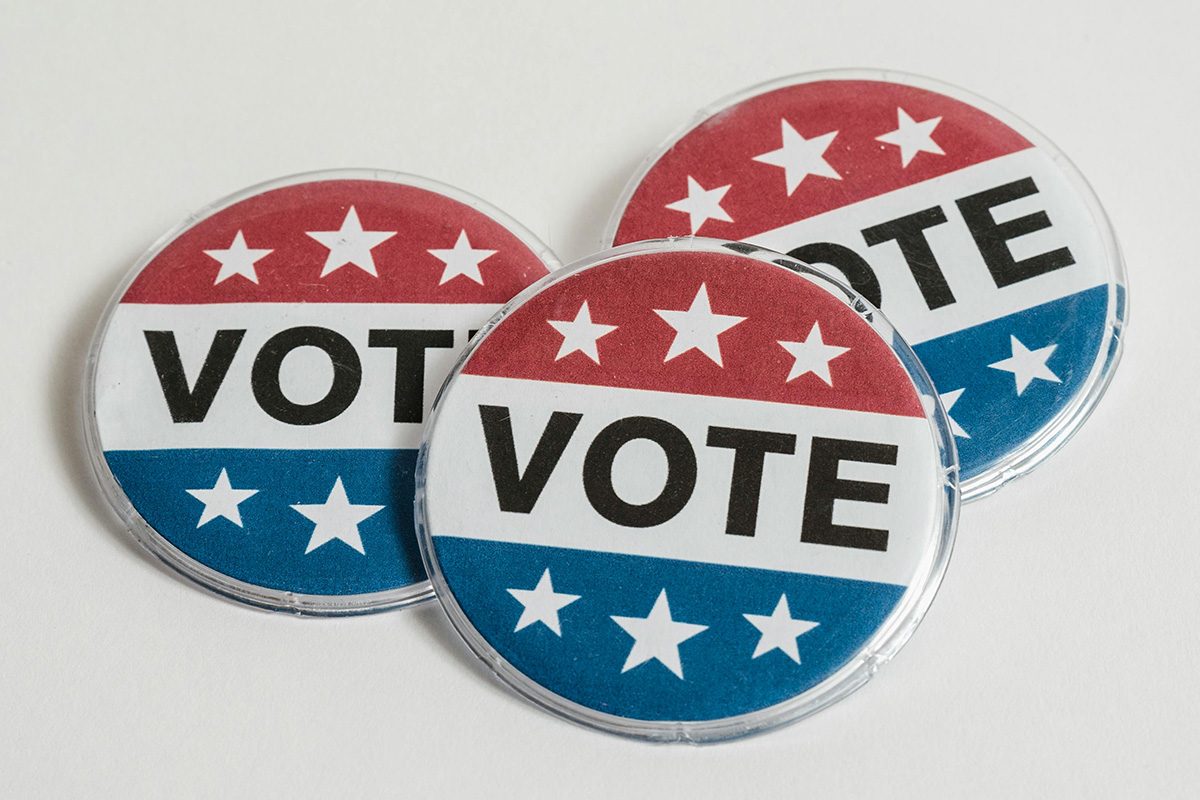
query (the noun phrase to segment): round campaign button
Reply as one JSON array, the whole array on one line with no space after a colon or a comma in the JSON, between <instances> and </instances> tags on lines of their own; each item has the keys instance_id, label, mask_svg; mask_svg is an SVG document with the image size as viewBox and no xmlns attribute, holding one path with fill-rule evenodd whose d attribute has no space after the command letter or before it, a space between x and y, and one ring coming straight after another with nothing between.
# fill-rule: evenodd
<instances>
[{"instance_id":1,"label":"round campaign button","mask_svg":"<svg viewBox=\"0 0 1200 800\"><path fill-rule=\"evenodd\" d=\"M885 313L912 346L937 387L957 441L964 499L982 496L1035 467L1076 431L1105 390L1119 356L1125 307L1122 260L1105 214L1085 180L1049 141L1006 111L951 86L891 72L837 71L796 77L757 87L708 109L646 162L626 190L609 228L608 241L617 244L658 237L699 234L751 242L836 272Z\"/></svg>"},{"instance_id":2,"label":"round campaign button","mask_svg":"<svg viewBox=\"0 0 1200 800\"><path fill-rule=\"evenodd\" d=\"M538 282L496 316L469 348L438 396L418 462L417 532L436 594L465 642L511 687L552 712L610 732L661 740L702 741L744 735L799 718L849 694L904 644L930 602L947 562L955 528L957 480L949 422L937 404L922 404L934 391L913 354L876 311L845 287L791 259L744 244L692 239L638 243L605 252Z\"/></svg>"},{"instance_id":3,"label":"round campaign button","mask_svg":"<svg viewBox=\"0 0 1200 800\"><path fill-rule=\"evenodd\" d=\"M139 541L165 562L210 589L258 606L309 614L349 614L405 605L431 596L413 532L414 470L424 417L438 386L469 338L504 303L557 265L545 246L511 219L472 196L428 180L379 171L341 170L296 176L253 187L198 213L158 242L141 258L105 313L89 355L85 425L90 452L104 491Z\"/></svg>"}]
</instances>

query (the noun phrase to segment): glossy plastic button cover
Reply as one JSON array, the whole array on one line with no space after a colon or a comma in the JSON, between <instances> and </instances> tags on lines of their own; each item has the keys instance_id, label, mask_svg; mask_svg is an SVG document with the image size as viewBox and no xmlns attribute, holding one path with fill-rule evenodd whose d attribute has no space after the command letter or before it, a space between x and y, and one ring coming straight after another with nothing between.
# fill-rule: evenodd
<instances>
[{"instance_id":1,"label":"glossy plastic button cover","mask_svg":"<svg viewBox=\"0 0 1200 800\"><path fill-rule=\"evenodd\" d=\"M468 194L424 179L377 171L341 170L296 176L254 187L203 210L163 238L139 261L105 313L89 358L85 427L94 465L104 491L139 541L171 566L213 590L254 605L311 614L346 614L399 606L430 597L413 532L413 477L424 412L469 335L517 292L547 273L555 262L545 247L508 217Z\"/></svg>"},{"instance_id":2,"label":"glossy plastic button cover","mask_svg":"<svg viewBox=\"0 0 1200 800\"><path fill-rule=\"evenodd\" d=\"M931 600L948 558L954 531L957 485L949 422L936 404L927 412L933 389L913 355L882 318L853 292L798 263L744 244L687 239L631 245L600 254L546 278L516 299L476 338L443 389L430 421L418 466L418 533L437 596L468 645L516 691L557 714L611 732L654 739L701 741L743 735L799 718L851 692L903 645Z\"/></svg>"},{"instance_id":3,"label":"glossy plastic button cover","mask_svg":"<svg viewBox=\"0 0 1200 800\"><path fill-rule=\"evenodd\" d=\"M1085 180L1048 140L1009 113L967 92L929 80L890 72L836 71L795 77L756 87L711 107L646 162L629 185L610 225L609 242L616 244L657 237L696 234L748 241L836 272L885 313L914 348L931 377L953 422L962 472L964 500L981 496L1035 467L1078 428L1105 390L1119 357L1125 302L1122 260L1106 216Z\"/></svg>"}]
</instances>

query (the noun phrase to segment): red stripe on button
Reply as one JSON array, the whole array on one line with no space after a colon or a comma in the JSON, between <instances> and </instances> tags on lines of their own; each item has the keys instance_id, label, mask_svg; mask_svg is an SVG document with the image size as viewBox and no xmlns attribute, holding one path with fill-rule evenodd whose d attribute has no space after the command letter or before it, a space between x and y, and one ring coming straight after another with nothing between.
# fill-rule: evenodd
<instances>
[{"instance_id":1,"label":"red stripe on button","mask_svg":"<svg viewBox=\"0 0 1200 800\"><path fill-rule=\"evenodd\" d=\"M731 254L676 252L632 256L585 270L552 284L515 310L484 338L463 369L469 374L757 400L919 417L925 415L914 386L892 350L870 326L838 298L790 271ZM654 309L687 310L701 284L706 285L713 313L747 318L719 336L723 367L695 349L664 362L676 332ZM829 361L832 387L812 372L787 382L794 360L778 341L804 341L818 320L824 342L851 350ZM548 321L573 320L585 300L594 323L620 326L597 340L599 365L579 350L555 360L564 338Z\"/></svg>"},{"instance_id":2,"label":"red stripe on button","mask_svg":"<svg viewBox=\"0 0 1200 800\"><path fill-rule=\"evenodd\" d=\"M503 303L549 271L538 255L501 224L468 205L432 191L387 181L326 180L281 187L236 203L195 224L168 244L142 271L122 298L122 302L178 304L264 302ZM366 231L396 231L394 235L371 250L378 278L349 263L321 278L329 249L308 235L309 231L338 231L352 205ZM497 251L479 264L484 285L462 275L439 285L445 264L427 251L452 248L464 229L472 248ZM273 250L255 264L257 284L238 274L213 285L221 265L203 251L227 249L240 230L249 248Z\"/></svg>"},{"instance_id":3,"label":"red stripe on button","mask_svg":"<svg viewBox=\"0 0 1200 800\"><path fill-rule=\"evenodd\" d=\"M626 205L613 244L691 233L688 215L665 207L687 196L687 179L691 175L705 190L730 185L720 204L733 222L709 219L698 232L705 236L742 240L778 227L1031 147L1030 142L996 118L966 103L932 91L894 83L859 80L823 80L781 88L750 98L707 119L680 139L650 169ZM823 156L842 179L808 175L789 197L783 168L753 160L782 146L781 120L786 120L805 140L838 131ZM918 153L907 167L902 166L899 148L876 139L898 128L898 108L903 108L916 122L942 117L932 135L945 154Z\"/></svg>"}]
</instances>

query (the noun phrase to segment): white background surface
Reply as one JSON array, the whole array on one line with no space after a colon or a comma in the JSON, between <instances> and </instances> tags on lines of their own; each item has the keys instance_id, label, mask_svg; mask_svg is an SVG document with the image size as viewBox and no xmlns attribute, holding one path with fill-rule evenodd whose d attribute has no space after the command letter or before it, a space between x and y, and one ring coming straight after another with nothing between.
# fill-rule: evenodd
<instances>
[{"instance_id":1,"label":"white background surface","mask_svg":"<svg viewBox=\"0 0 1200 800\"><path fill-rule=\"evenodd\" d=\"M1200 781L1200 524L1197 405L1200 271L1195 264L1200 76L1193 3L916 2L604 3L104 3L0 2L0 654L0 795L235 796L604 796L971 797L1194 796ZM77 391L88 338L106 300L138 253L189 212L243 186L292 172L338 166L376 166L427 175L472 191L511 212L571 262L595 248L620 189L642 156L704 104L767 78L837 66L882 66L923 73L971 88L1031 120L1077 161L1106 204L1127 254L1133 310L1125 357L1108 395L1082 433L1035 474L964 510L954 559L939 598L909 647L862 692L801 724L754 739L707 748L655 747L588 732L549 717L506 693L469 659L435 607L350 620L303 620L249 610L198 591L143 556L95 491L77 431Z\"/></svg>"}]
</instances>

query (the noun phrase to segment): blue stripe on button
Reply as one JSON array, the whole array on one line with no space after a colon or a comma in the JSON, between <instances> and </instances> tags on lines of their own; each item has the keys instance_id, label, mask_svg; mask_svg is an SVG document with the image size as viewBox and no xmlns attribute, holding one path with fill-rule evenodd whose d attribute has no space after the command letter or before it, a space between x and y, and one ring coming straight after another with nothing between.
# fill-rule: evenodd
<instances>
[{"instance_id":1,"label":"blue stripe on button","mask_svg":"<svg viewBox=\"0 0 1200 800\"><path fill-rule=\"evenodd\" d=\"M119 484L143 518L168 541L194 559L226 575L251 584L272 589L312 595L353 595L401 588L426 579L415 540L413 517L415 450L359 450L173 449L136 451L109 451L104 454ZM338 539L304 553L315 524L291 508L293 504L324 504L337 478L341 477L350 503L386 506L358 525L365 556ZM241 527L222 517L196 528L204 505L185 490L212 487L224 468L234 489L259 489L259 493L240 503Z\"/></svg>"},{"instance_id":2,"label":"blue stripe on button","mask_svg":"<svg viewBox=\"0 0 1200 800\"><path fill-rule=\"evenodd\" d=\"M512 666L550 691L595 710L637 720L680 721L712 720L754 711L785 701L816 685L851 660L884 621L906 591L902 586L749 568L442 536L435 537L437 558L454 598L478 631ZM635 641L610 617L647 617L662 589L666 589L672 620L709 627L679 645L683 679L656 660L621 671ZM743 615L771 615L782 593L787 595L792 617L820 623L796 639L800 664L778 649L753 657L761 634ZM550 570L554 592L581 596L558 612L562 637L540 622L514 630L524 608L507 589L533 589L546 568Z\"/></svg>"},{"instance_id":3,"label":"blue stripe on button","mask_svg":"<svg viewBox=\"0 0 1200 800\"><path fill-rule=\"evenodd\" d=\"M956 437L962 478L972 478L991 469L1042 429L1081 391L1097 358L1105 327L1110 287L1103 285L914 346L915 351L940 393L966 389L949 413L971 437ZM1013 373L988 367L1011 356L1010 336L1015 336L1031 351L1056 343L1057 347L1046 363L1050 370L1062 380L1061 384L1035 378L1018 397Z\"/></svg>"}]
</instances>

